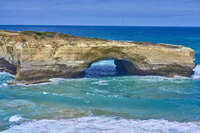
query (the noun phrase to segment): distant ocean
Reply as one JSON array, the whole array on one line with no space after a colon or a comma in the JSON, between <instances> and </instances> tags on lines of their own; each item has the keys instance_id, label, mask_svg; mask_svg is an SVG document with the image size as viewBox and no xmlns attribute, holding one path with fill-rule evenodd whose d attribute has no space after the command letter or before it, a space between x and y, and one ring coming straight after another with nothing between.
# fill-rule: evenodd
<instances>
[{"instance_id":1,"label":"distant ocean","mask_svg":"<svg viewBox=\"0 0 200 133\"><path fill-rule=\"evenodd\" d=\"M195 73L191 78L181 77L168 78L159 76L115 76L115 66L113 60L100 61L93 64L87 71L86 77L78 79L51 79L52 82L34 85L7 85L13 79L13 75L3 72L0 73L0 132L7 133L37 133L41 132L62 133L70 132L71 133L114 133L118 132L127 133L200 133L200 27L127 27L105 26L26 26L20 25L12 26L0 25L0 30L23 31L42 31L57 32L86 37L107 39L112 40L138 41L147 42L162 43L182 45L193 48L196 53L196 59L197 67L194 69Z\"/></svg>"}]
</instances>

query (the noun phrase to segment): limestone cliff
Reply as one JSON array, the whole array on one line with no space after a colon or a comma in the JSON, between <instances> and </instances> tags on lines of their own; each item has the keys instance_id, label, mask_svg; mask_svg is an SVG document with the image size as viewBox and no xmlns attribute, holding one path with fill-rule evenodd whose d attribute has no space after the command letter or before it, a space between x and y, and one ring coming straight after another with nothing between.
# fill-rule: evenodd
<instances>
[{"instance_id":1,"label":"limestone cliff","mask_svg":"<svg viewBox=\"0 0 200 133\"><path fill-rule=\"evenodd\" d=\"M117 67L118 72L125 72L129 74L144 75L151 75L172 76L176 75L188 77L192 75L195 65L194 60L194 51L191 49L183 46L177 45L159 44L136 42L114 41L77 37L69 35L51 32L34 32L30 31L20 32L0 31L0 68L13 74L16 74L14 83L35 83L48 81L49 78L58 77L63 77L68 78L79 77L83 75L85 70L94 62L103 59L115 59L115 63Z\"/></svg>"}]
</instances>

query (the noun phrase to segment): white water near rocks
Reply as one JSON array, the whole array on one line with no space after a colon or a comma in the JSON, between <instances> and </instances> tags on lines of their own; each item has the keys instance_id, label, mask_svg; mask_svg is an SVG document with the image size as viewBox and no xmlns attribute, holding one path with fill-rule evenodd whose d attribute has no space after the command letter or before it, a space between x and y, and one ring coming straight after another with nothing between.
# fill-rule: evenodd
<instances>
[{"instance_id":1,"label":"white water near rocks","mask_svg":"<svg viewBox=\"0 0 200 133\"><path fill-rule=\"evenodd\" d=\"M195 79L199 79L200 77L200 65L197 65L194 69L194 75L192 76L194 80Z\"/></svg>"}]
</instances>

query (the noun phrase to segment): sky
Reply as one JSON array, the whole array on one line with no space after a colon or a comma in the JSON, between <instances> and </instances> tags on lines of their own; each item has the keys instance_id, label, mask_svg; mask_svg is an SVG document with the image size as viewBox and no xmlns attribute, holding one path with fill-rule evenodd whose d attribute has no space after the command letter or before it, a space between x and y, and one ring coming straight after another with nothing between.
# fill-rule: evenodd
<instances>
[{"instance_id":1,"label":"sky","mask_svg":"<svg viewBox=\"0 0 200 133\"><path fill-rule=\"evenodd\" d=\"M0 25L65 25L103 25L126 26L200 26L200 0L0 0Z\"/></svg>"}]
</instances>

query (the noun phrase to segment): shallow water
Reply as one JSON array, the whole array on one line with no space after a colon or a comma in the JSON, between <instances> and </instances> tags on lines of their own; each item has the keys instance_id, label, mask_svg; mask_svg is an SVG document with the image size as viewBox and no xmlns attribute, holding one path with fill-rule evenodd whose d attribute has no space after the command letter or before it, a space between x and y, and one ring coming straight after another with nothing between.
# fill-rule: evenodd
<instances>
[{"instance_id":1,"label":"shallow water","mask_svg":"<svg viewBox=\"0 0 200 133\"><path fill-rule=\"evenodd\" d=\"M7 85L14 77L6 72L0 73L0 130L7 132L28 132L32 133L45 132L75 132L75 131L87 133L94 132L122 132L161 133L177 133L181 132L186 133L196 133L200 132L200 69L199 65L194 69L195 74L192 78L180 77L168 78L156 76L115 76L115 67L112 60L107 61L98 62L88 69L86 77L79 79L51 79L52 82L35 85ZM158 28L132 27L128 28L118 27L53 27L46 26L42 27L26 26L0 26L0 29L21 30L37 30L56 31L81 35L119 40L149 41L163 43L179 43L196 49L196 63L200 62L199 56L200 52L199 42L200 28Z\"/></svg>"}]
</instances>

